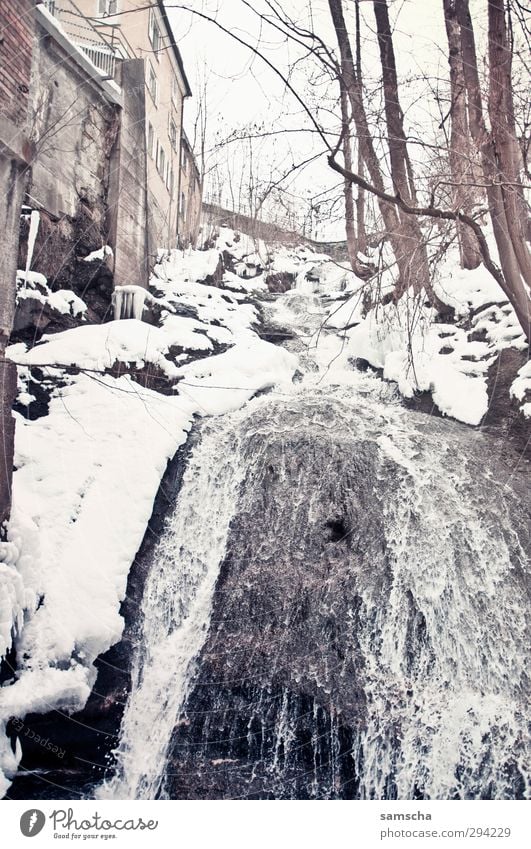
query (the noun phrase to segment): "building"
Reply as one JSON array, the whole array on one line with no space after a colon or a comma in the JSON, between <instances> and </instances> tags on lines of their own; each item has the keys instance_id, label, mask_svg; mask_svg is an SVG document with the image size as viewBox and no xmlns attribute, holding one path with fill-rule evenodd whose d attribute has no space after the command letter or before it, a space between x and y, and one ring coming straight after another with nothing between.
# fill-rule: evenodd
<instances>
[{"instance_id":1,"label":"building","mask_svg":"<svg viewBox=\"0 0 531 849\"><path fill-rule=\"evenodd\" d=\"M183 119L184 101L191 93L180 52L173 35L167 14L162 0L149 4L139 4L138 0L76 0L76 5L81 13L94 23L100 33L107 38L116 54L127 59L139 58L143 60L145 87L145 124L147 159L147 182L150 194L149 211L152 244L161 247L175 244L176 236L182 245L195 241L197 234L194 226L189 226L188 217L181 213L183 190L180 163L193 160L189 146L183 139ZM183 194L188 195L190 181L185 174L186 186ZM196 182L194 190L200 194L200 185ZM191 197L192 207L197 203L197 198Z\"/></svg>"},{"instance_id":2,"label":"building","mask_svg":"<svg viewBox=\"0 0 531 849\"><path fill-rule=\"evenodd\" d=\"M184 102L191 93L184 67L162 0L140 5L137 0L46 0L34 4L36 35L33 58L32 99L35 116L34 133L37 149L28 190L29 202L41 210L43 246L37 253L39 270L62 286L73 272L76 257L68 252L69 244L75 244L79 256L90 252L98 241L113 248L112 271L115 285L135 284L145 286L159 249L195 244L199 230L195 211L201 204L201 189L192 153L183 133ZM185 174L180 163L191 166Z\"/></svg>"}]
</instances>

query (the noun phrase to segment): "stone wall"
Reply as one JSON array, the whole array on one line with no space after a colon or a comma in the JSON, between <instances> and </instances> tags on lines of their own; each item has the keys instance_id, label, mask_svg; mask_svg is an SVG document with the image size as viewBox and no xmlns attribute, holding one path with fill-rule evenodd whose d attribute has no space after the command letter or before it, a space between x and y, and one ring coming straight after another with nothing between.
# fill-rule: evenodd
<instances>
[{"instance_id":1,"label":"stone wall","mask_svg":"<svg viewBox=\"0 0 531 849\"><path fill-rule=\"evenodd\" d=\"M110 161L119 126L119 109L107 100L99 87L50 35L38 26L32 73L33 132L36 148L28 189L30 204L41 211L42 221L34 254L33 269L43 273L54 288L69 288L77 270L77 261L108 242L112 226L108 205ZM20 263L25 259L25 244L22 240Z\"/></svg>"},{"instance_id":2,"label":"stone wall","mask_svg":"<svg viewBox=\"0 0 531 849\"><path fill-rule=\"evenodd\" d=\"M335 261L344 262L348 261L348 253L345 241L331 242L318 242L294 231L288 231L272 223L224 208L216 204L203 202L202 206L203 234L208 238L209 228L223 226L228 227L269 243L278 243L290 246L305 245L320 253L325 253L332 257Z\"/></svg>"}]
</instances>

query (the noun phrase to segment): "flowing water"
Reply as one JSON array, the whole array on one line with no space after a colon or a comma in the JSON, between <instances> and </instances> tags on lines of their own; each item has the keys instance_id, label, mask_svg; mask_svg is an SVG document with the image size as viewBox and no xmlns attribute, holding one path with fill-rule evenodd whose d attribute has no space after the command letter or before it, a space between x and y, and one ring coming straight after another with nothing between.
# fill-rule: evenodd
<instances>
[{"instance_id":1,"label":"flowing water","mask_svg":"<svg viewBox=\"0 0 531 849\"><path fill-rule=\"evenodd\" d=\"M203 423L172 515L156 549L142 604L142 634L134 660L132 689L123 719L114 777L97 790L102 798L344 798L376 799L519 798L529 796L530 765L525 760L528 732L525 722L527 690L525 614L530 597L525 575L526 516L515 471L500 458L496 441L458 424L406 410L379 378L354 372L335 383L317 354L304 346L315 328L319 299L292 292L278 300L298 331L292 346L300 352L305 375L290 391L256 398L239 411Z\"/></svg>"}]
</instances>

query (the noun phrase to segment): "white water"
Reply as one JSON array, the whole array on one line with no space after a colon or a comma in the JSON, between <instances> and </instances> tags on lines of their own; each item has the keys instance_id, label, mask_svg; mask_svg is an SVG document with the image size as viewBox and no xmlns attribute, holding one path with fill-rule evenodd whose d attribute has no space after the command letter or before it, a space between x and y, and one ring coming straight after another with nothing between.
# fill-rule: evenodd
<instances>
[{"instance_id":1,"label":"white water","mask_svg":"<svg viewBox=\"0 0 531 849\"><path fill-rule=\"evenodd\" d=\"M342 429L379 446L381 455L380 492L386 493L386 457L399 471L398 494L382 507L392 581L388 596L378 595L378 585L368 580L358 586L364 613L358 632L361 655L360 680L369 698L366 718L352 754L360 781L359 798L389 799L391 779L397 799L411 799L417 791L429 798L511 798L511 776L507 775L508 758L521 776L530 776L525 760L525 629L525 604L521 599L514 566L525 557L512 527L511 504L498 494L497 482L482 478L480 466L467 468L468 450L474 464L482 461L471 431L411 414L387 398L391 393L377 378L329 371L328 364L338 340L334 336L331 348L325 337L321 348L304 352L309 368L302 383L288 396L273 395L255 400L244 410L206 423L187 468L175 511L156 551L142 606L143 632L134 662L132 691L123 720L116 777L98 791L100 798L156 798L162 785L171 736L196 678L196 659L207 637L214 589L249 458L243 461L243 441L254 430L253 415L257 410L272 435L304 427ZM298 292L278 300L308 342L316 325L314 297L305 302ZM293 719L284 704L277 736L288 751ZM286 523L290 516L290 500L315 497L296 488L297 482L286 477ZM423 621L427 640L412 636L412 620ZM315 796L323 794L315 775Z\"/></svg>"},{"instance_id":2,"label":"white water","mask_svg":"<svg viewBox=\"0 0 531 849\"><path fill-rule=\"evenodd\" d=\"M154 552L153 564L146 582L141 611L143 622L140 645L135 653L132 675L132 689L122 721L120 744L116 752L118 767L116 776L98 789L98 798L153 799L160 789L171 734L187 695L194 672L194 660L201 649L207 634L214 587L225 548L230 521L234 513L237 494L245 470L238 464L239 450L237 428L232 427L229 417L212 420L202 430L200 443L195 449L186 469L175 509Z\"/></svg>"}]
</instances>

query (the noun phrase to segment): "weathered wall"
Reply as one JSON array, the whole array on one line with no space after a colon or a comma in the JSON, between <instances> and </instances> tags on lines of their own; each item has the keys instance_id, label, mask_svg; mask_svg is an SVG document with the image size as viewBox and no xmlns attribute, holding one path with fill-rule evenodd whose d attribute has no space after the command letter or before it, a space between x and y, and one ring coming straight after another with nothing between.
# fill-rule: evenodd
<instances>
[{"instance_id":1,"label":"weathered wall","mask_svg":"<svg viewBox=\"0 0 531 849\"><path fill-rule=\"evenodd\" d=\"M108 242L111 225L108 214L109 163L119 124L118 108L106 100L101 90L44 30L38 27L32 74L33 133L36 145L36 153L28 189L32 205L44 211L45 221L40 231L35 250L33 268L45 274L52 285L68 288L76 272L76 257L82 257Z\"/></svg>"},{"instance_id":2,"label":"weathered wall","mask_svg":"<svg viewBox=\"0 0 531 849\"><path fill-rule=\"evenodd\" d=\"M14 366L5 359L5 350L13 323L15 303L15 277L19 235L20 212L28 163L31 161L32 151L27 135L28 102L31 66L33 21L30 11L32 3L28 0L3 0L0 9L0 32L2 36L0 44L0 186L0 232L2 236L2 249L0 253L0 492L0 524L8 517L10 506L14 437L14 421L10 412L16 389L16 371Z\"/></svg>"},{"instance_id":3,"label":"weathered wall","mask_svg":"<svg viewBox=\"0 0 531 849\"><path fill-rule=\"evenodd\" d=\"M140 58L122 62L121 79L123 95L123 106L120 132L111 160L109 193L111 217L113 222L111 241L115 248L114 280L116 285L147 285L148 273L148 256L146 202L146 178L145 98L144 63Z\"/></svg>"},{"instance_id":4,"label":"weathered wall","mask_svg":"<svg viewBox=\"0 0 531 849\"><path fill-rule=\"evenodd\" d=\"M182 144L181 167L181 178L180 192L184 200L184 208L180 199L179 218L179 243L182 248L191 245L195 246L198 240L200 224L202 192L199 174L192 151L186 137L183 137Z\"/></svg>"},{"instance_id":5,"label":"weathered wall","mask_svg":"<svg viewBox=\"0 0 531 849\"><path fill-rule=\"evenodd\" d=\"M33 21L30 10L33 4L30 0L2 0L0 8L0 32L2 38L0 44L0 113L19 127L26 122L28 103L31 66Z\"/></svg>"}]
</instances>

